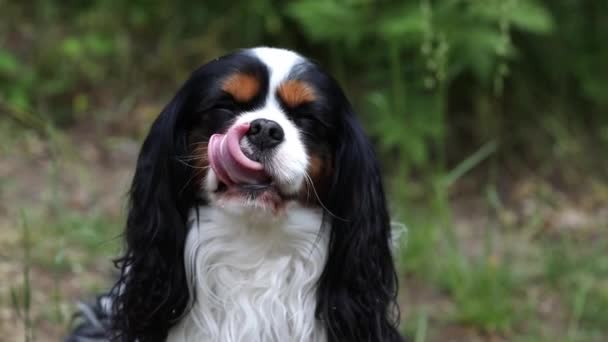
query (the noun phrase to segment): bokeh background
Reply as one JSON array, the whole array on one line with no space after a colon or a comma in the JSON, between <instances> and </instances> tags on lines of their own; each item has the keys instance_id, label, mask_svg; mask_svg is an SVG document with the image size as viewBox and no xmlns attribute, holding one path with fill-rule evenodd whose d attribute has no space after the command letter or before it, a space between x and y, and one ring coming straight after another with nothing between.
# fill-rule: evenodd
<instances>
[{"instance_id":1,"label":"bokeh background","mask_svg":"<svg viewBox=\"0 0 608 342\"><path fill-rule=\"evenodd\" d=\"M77 302L111 286L114 273L111 260L120 251L127 191L138 150L151 122L195 67L235 48L269 45L295 49L327 66L346 89L382 159L394 219L407 227L395 256L399 264L403 330L414 341L607 341L608 331L608 2L603 0L388 0L130 1L110 0L70 1L48 0L16 1L0 0L0 341L58 341L65 334Z\"/></svg>"}]
</instances>

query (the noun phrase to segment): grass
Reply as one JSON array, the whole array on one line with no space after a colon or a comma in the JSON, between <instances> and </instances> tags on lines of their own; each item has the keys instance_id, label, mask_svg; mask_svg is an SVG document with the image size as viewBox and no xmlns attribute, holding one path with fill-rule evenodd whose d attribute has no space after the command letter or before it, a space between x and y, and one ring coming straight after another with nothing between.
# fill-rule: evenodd
<instances>
[{"instance_id":1,"label":"grass","mask_svg":"<svg viewBox=\"0 0 608 342\"><path fill-rule=\"evenodd\" d=\"M25 341L28 342L34 340L34 330L32 325L31 310L31 293L30 270L31 260L30 256L31 250L31 243L28 223L25 214L22 212L21 216L23 233L21 246L24 254L23 258L22 267L23 282L21 287L17 288L11 288L11 303L17 318L23 322Z\"/></svg>"},{"instance_id":2,"label":"grass","mask_svg":"<svg viewBox=\"0 0 608 342\"><path fill-rule=\"evenodd\" d=\"M0 141L3 157L1 166L8 176L0 182L2 199L0 207L0 277L3 281L0 288L0 333L9 340L41 341L46 340L60 340L66 330L77 300L87 300L97 292L107 288L112 277L110 259L116 255L120 246L121 204L120 191L111 211L98 204L103 198L104 184L101 180L106 169L101 170L101 165L88 163L82 158L79 146L74 145L69 135L58 131L49 131L43 137L0 120Z\"/></svg>"},{"instance_id":3,"label":"grass","mask_svg":"<svg viewBox=\"0 0 608 342\"><path fill-rule=\"evenodd\" d=\"M497 146L491 141L449 172L438 172L428 196L421 200L414 200L406 194L393 193L393 205L396 219L408 227L397 255L402 288L400 301L403 306L403 331L415 342L452 340L459 341L604 341L608 336L608 239L603 233L607 227L599 219L586 228L562 229L551 217L576 205L542 182L522 180L533 184L522 199L511 201L491 182L464 196L458 189L461 184L476 177L476 170L486 168L485 163L493 154ZM115 163L82 157L86 143L75 144L71 133L53 131L43 138L28 133L15 135L15 128L0 120L0 139L7 156L6 164L15 163L14 170L37 169L32 173L16 171L14 180L1 180L3 201L0 215L0 258L7 261L0 276L8 281L8 287L0 287L0 313L6 323L0 322L0 332L11 340L31 341L61 338L66 331L77 300L86 299L109 286L113 277L110 260L119 251L124 212L123 195L130 176L130 163ZM101 144L100 151L110 149L111 154L123 153L112 149L113 144ZM520 203L527 203L532 209L519 210ZM135 158L132 152L119 160Z\"/></svg>"},{"instance_id":4,"label":"grass","mask_svg":"<svg viewBox=\"0 0 608 342\"><path fill-rule=\"evenodd\" d=\"M608 338L608 295L608 247L608 239L604 234L607 224L599 220L596 227L591 228L594 239L588 240L589 230L552 232L558 227L548 227L550 213L541 206L524 217L516 217L507 204L502 203L493 184L488 185L484 196L477 194L475 208L456 206L458 198L450 198L449 185L455 184L493 151L496 145L490 143L465 160L446 176L441 178L433 199L425 207L410 211L405 221L409 229L399 256L403 287L408 288L408 282L416 283L415 289L424 288L432 294L419 300L407 296L403 299L406 313L405 333L417 341L469 340L548 341L558 340L573 341L602 341ZM562 206L555 190L540 185L531 200L550 206Z\"/></svg>"}]
</instances>

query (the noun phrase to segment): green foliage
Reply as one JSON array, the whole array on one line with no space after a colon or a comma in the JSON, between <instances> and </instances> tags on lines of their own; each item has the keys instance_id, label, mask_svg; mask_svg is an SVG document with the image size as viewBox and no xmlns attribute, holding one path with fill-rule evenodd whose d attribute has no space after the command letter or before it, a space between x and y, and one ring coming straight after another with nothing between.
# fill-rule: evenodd
<instances>
[{"instance_id":1,"label":"green foliage","mask_svg":"<svg viewBox=\"0 0 608 342\"><path fill-rule=\"evenodd\" d=\"M457 308L455 319L490 331L505 331L511 328L514 319L520 315L515 315L515 300L514 283L512 277L512 272L507 265L498 263L491 258L478 264L464 266L452 265L446 267L447 286L453 295Z\"/></svg>"},{"instance_id":2,"label":"green foliage","mask_svg":"<svg viewBox=\"0 0 608 342\"><path fill-rule=\"evenodd\" d=\"M15 312L16 316L23 324L24 333L23 334L26 342L33 341L34 337L33 333L31 313L32 299L32 288L30 278L31 259L30 257L32 245L31 245L30 230L25 213L21 211L22 231L22 244L23 256L22 269L23 283L20 288L13 288L12 286L10 291L12 308Z\"/></svg>"},{"instance_id":3,"label":"green foliage","mask_svg":"<svg viewBox=\"0 0 608 342\"><path fill-rule=\"evenodd\" d=\"M578 321L584 322L583 327L584 329L605 327L608 323L608 317L603 313L608 312L608 293L605 285L608 280L608 257L604 251L608 248L607 244L603 241L599 242L592 248L587 247L588 242L578 243L563 239L554 243L546 249L545 270L545 277L554 287L564 290L568 295L568 299L574 311L573 324L580 325Z\"/></svg>"},{"instance_id":4,"label":"green foliage","mask_svg":"<svg viewBox=\"0 0 608 342\"><path fill-rule=\"evenodd\" d=\"M423 1L395 2L349 1L320 1L300 0L288 6L288 13L297 20L311 40L327 45L340 63L348 65L363 65L368 68L357 75L357 83L365 82L366 90L366 109L370 130L380 137L379 144L385 152L398 155L407 165L420 166L429 161L433 151L445 148L444 141L448 131L449 99L454 90L451 86L464 76L473 75L473 82L489 94L502 86L503 79L508 73L508 63L515 59L518 50L511 40L513 31L530 35L550 33L553 27L552 17L544 6L532 0L508 1Z\"/></svg>"},{"instance_id":5,"label":"green foliage","mask_svg":"<svg viewBox=\"0 0 608 342\"><path fill-rule=\"evenodd\" d=\"M64 124L86 116L101 104L108 106L108 98L119 102L125 93L142 99L159 92L169 96L190 71L203 62L230 49L256 45L278 45L297 49L327 65L345 86L362 114L383 155L398 163L390 166L398 178L406 177L412 170L463 158L471 147L483 144L490 138L506 142L500 156L534 141L538 155L546 155L548 149L541 147L564 139L545 126L546 118L559 117L560 124L571 118L586 116L585 120L574 120L591 138L587 143L608 143L607 82L606 64L608 49L602 47L602 34L608 27L605 17L608 5L598 2L590 4L569 1L513 0L472 1L468 0L435 1L303 0L284 2L274 0L223 2L157 2L98 0L92 2L64 4L56 1L39 1L24 3L5 1L3 9L5 19L0 36L0 73L1 105L6 112L24 112ZM500 106L486 106L489 101Z\"/></svg>"}]
</instances>

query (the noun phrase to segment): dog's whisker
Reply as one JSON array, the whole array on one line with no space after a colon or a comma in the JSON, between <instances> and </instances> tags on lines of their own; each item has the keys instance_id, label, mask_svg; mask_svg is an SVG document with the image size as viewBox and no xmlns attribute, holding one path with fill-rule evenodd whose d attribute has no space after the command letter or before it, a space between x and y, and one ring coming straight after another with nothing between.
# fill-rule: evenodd
<instances>
[{"instance_id":1,"label":"dog's whisker","mask_svg":"<svg viewBox=\"0 0 608 342\"><path fill-rule=\"evenodd\" d=\"M209 165L201 166L197 165L193 165L189 163L188 162L178 158L176 158L177 161L186 166L193 169L200 170L206 170L210 168L210 166Z\"/></svg>"},{"instance_id":2,"label":"dog's whisker","mask_svg":"<svg viewBox=\"0 0 608 342\"><path fill-rule=\"evenodd\" d=\"M192 157L188 157L176 158L182 161L196 161L205 160L209 159L205 156L190 156Z\"/></svg>"},{"instance_id":3,"label":"dog's whisker","mask_svg":"<svg viewBox=\"0 0 608 342\"><path fill-rule=\"evenodd\" d=\"M312 188L314 194L320 206L329 214L333 217L335 218L346 222L348 220L339 216L335 214L327 208L327 207L322 201L314 185L314 183L308 172L304 172L304 176L310 188Z\"/></svg>"}]
</instances>

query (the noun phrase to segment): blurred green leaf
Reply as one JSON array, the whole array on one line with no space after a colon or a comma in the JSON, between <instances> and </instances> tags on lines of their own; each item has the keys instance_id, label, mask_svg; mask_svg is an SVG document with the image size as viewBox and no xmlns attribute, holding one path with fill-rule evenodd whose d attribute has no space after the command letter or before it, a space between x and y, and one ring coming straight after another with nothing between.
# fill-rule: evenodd
<instances>
[{"instance_id":1,"label":"blurred green leaf","mask_svg":"<svg viewBox=\"0 0 608 342\"><path fill-rule=\"evenodd\" d=\"M509 12L509 19L512 23L513 26L521 30L533 33L542 34L549 34L553 29L553 21L551 15L547 9L535 1L526 1L520 0L518 1L514 1L514 6Z\"/></svg>"},{"instance_id":2,"label":"blurred green leaf","mask_svg":"<svg viewBox=\"0 0 608 342\"><path fill-rule=\"evenodd\" d=\"M83 47L81 41L74 37L69 37L64 40L61 45L62 52L68 57L75 59L81 56L83 52Z\"/></svg>"},{"instance_id":3,"label":"blurred green leaf","mask_svg":"<svg viewBox=\"0 0 608 342\"><path fill-rule=\"evenodd\" d=\"M18 69L19 65L15 56L8 51L1 49L0 50L0 74L11 74L15 73Z\"/></svg>"},{"instance_id":4,"label":"blurred green leaf","mask_svg":"<svg viewBox=\"0 0 608 342\"><path fill-rule=\"evenodd\" d=\"M424 30L425 26L425 20L421 13L420 6L404 3L401 8L393 9L387 12L386 16L378 25L378 30L384 39L407 39L415 41L419 41Z\"/></svg>"}]
</instances>

